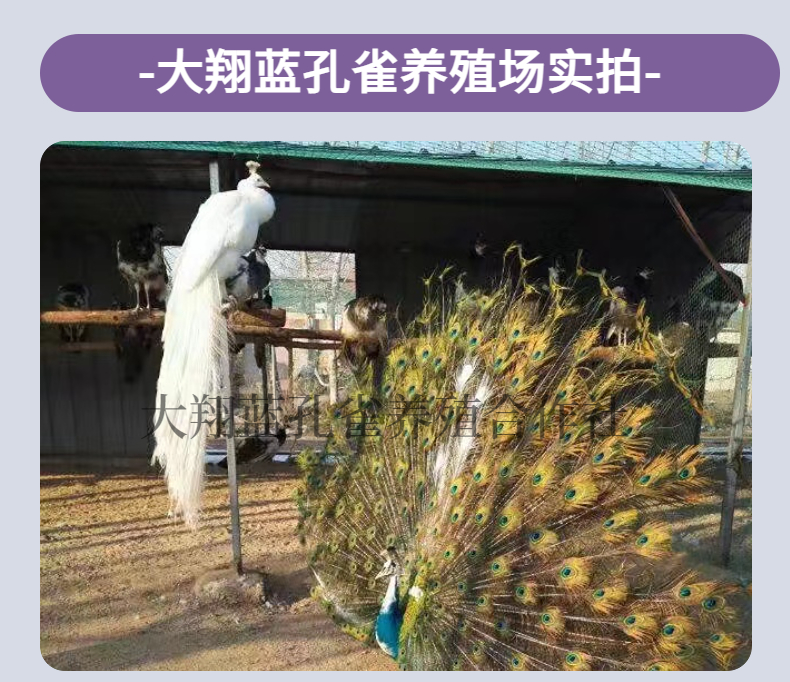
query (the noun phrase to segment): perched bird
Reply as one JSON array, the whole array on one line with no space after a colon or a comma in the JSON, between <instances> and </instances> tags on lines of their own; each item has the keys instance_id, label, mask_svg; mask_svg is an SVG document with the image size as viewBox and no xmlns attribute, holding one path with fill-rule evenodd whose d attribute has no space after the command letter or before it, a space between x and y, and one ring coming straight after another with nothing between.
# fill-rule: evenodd
<instances>
[{"instance_id":1,"label":"perched bird","mask_svg":"<svg viewBox=\"0 0 790 682\"><path fill-rule=\"evenodd\" d=\"M680 354L686 347L692 336L692 329L689 323L680 321L669 325L657 333L657 341L659 346L666 354L674 357Z\"/></svg>"},{"instance_id":2,"label":"perched bird","mask_svg":"<svg viewBox=\"0 0 790 682\"><path fill-rule=\"evenodd\" d=\"M589 364L587 357L607 323L595 314L601 300L580 304L577 290L552 287L544 311L536 318L529 309L535 290L523 277L507 279L492 291L474 296L480 305L441 311L435 290L426 294L426 306L402 339L394 340L387 356L382 404L369 414L379 434L348 430L349 419L361 420L355 397L327 409L330 437L323 455L308 449L297 458L303 477L297 496L300 539L306 544L317 585L313 592L344 631L391 654L405 670L686 670L730 665L739 648L733 585L698 577L672 549L671 509L700 503L713 487L703 475L703 459L696 446L651 453L651 404L642 388L661 380L659 369L634 372L632 364L606 361ZM649 357L647 348L634 343L634 352Z\"/></svg>"},{"instance_id":3,"label":"perched bird","mask_svg":"<svg viewBox=\"0 0 790 682\"><path fill-rule=\"evenodd\" d=\"M257 296L271 307L272 300L270 293L271 273L266 258L266 250L263 246L259 246L242 255L237 264L236 272L225 280L226 290L230 299L240 303L247 303Z\"/></svg>"},{"instance_id":4,"label":"perched bird","mask_svg":"<svg viewBox=\"0 0 790 682\"><path fill-rule=\"evenodd\" d=\"M270 460L278 451L281 446L285 443L286 437L286 430L281 427L276 430L276 435L258 435L247 438L242 441L236 451L236 459L237 465L242 465L258 461ZM217 461L217 466L224 469L228 468L227 458Z\"/></svg>"},{"instance_id":5,"label":"perched bird","mask_svg":"<svg viewBox=\"0 0 790 682\"><path fill-rule=\"evenodd\" d=\"M718 273L712 269L695 286L689 294L694 310L690 312L691 318L703 332L708 341L713 342L739 307L744 291L743 279L735 273L728 271L726 275L736 291L734 291L723 281Z\"/></svg>"},{"instance_id":6,"label":"perched bird","mask_svg":"<svg viewBox=\"0 0 790 682\"><path fill-rule=\"evenodd\" d=\"M605 342L609 344L614 336L616 346L624 346L629 344L629 336L635 333L637 329L638 311L639 305L649 297L652 271L645 268L633 277L631 287L619 286L613 287L611 291L614 296L609 302L608 319L609 324L605 336Z\"/></svg>"},{"instance_id":7,"label":"perched bird","mask_svg":"<svg viewBox=\"0 0 790 682\"><path fill-rule=\"evenodd\" d=\"M146 310L152 310L152 298L162 300L166 291L167 277L166 267L162 252L162 244L164 234L161 228L152 224L144 224L130 230L128 237L117 242L116 251L119 271L136 295L135 311L141 310L141 293L145 292Z\"/></svg>"},{"instance_id":8,"label":"perched bird","mask_svg":"<svg viewBox=\"0 0 790 682\"><path fill-rule=\"evenodd\" d=\"M564 259L562 256L557 256L549 267L548 270L548 283L557 286L561 284L566 271Z\"/></svg>"},{"instance_id":9,"label":"perched bird","mask_svg":"<svg viewBox=\"0 0 790 682\"><path fill-rule=\"evenodd\" d=\"M483 258L486 256L486 252L488 248L488 245L485 240L482 232L479 232L472 246L472 250L471 254L473 258Z\"/></svg>"},{"instance_id":10,"label":"perched bird","mask_svg":"<svg viewBox=\"0 0 790 682\"><path fill-rule=\"evenodd\" d=\"M80 283L70 283L59 286L56 297L56 306L58 310L68 311L89 310L89 291L87 287ZM60 325L60 331L61 339L66 342L79 342L84 341L86 333L86 325Z\"/></svg>"},{"instance_id":11,"label":"perched bird","mask_svg":"<svg viewBox=\"0 0 790 682\"><path fill-rule=\"evenodd\" d=\"M203 395L213 399L229 392L227 373L228 353L228 324L221 312L223 301L227 299L225 280L237 272L239 259L254 246L260 226L271 219L275 211L275 202L266 190L269 186L258 172L259 164L250 160L247 164L250 176L238 182L238 189L213 194L201 205L186 237L173 270L173 279L163 333L164 352L157 385L157 406L165 399L170 410L167 414L171 427L166 424L156 430L156 444L153 459L163 466L175 514L182 515L191 526L197 522L204 479L204 453L208 424L196 426L190 409L176 410L177 405L188 406Z\"/></svg>"},{"instance_id":12,"label":"perched bird","mask_svg":"<svg viewBox=\"0 0 790 682\"><path fill-rule=\"evenodd\" d=\"M379 296L363 296L352 300L345 307L341 328L342 342L342 354L352 369L359 372L369 361L374 361L383 356L386 351L388 339L386 320L387 306L385 300Z\"/></svg>"}]
</instances>

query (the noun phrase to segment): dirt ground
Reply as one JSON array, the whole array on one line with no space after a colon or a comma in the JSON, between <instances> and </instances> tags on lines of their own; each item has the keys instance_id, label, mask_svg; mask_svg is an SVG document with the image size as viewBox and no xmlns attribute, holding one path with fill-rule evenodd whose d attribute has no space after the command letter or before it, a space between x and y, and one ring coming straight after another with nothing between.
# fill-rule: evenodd
<instances>
[{"instance_id":1,"label":"dirt ground","mask_svg":"<svg viewBox=\"0 0 790 682\"><path fill-rule=\"evenodd\" d=\"M211 476L207 485L204 520L196 533L166 518L168 503L162 479L155 475L46 474L41 476L41 650L45 661L58 670L391 670L397 667L382 651L364 646L341 632L309 596L311 584L304 551L293 534L298 519L291 496L296 483L293 467L273 464L269 469L243 476L240 486L241 512L245 567L267 572L268 606L198 600L192 592L196 579L209 570L228 567L231 553L226 481L220 476Z\"/></svg>"},{"instance_id":2,"label":"dirt ground","mask_svg":"<svg viewBox=\"0 0 790 682\"><path fill-rule=\"evenodd\" d=\"M262 465L241 477L240 490L245 566L267 573L268 601L264 606L198 599L192 591L196 580L210 570L229 566L230 544L226 482L221 475L210 476L206 489L204 521L196 533L166 518L168 503L162 478L152 474L41 473L41 650L45 660L58 670L395 670L394 662L377 649L367 647L342 634L309 597L311 582L304 551L294 536L297 517L291 496L297 481L291 465ZM744 583L751 582L751 496L748 487L739 496L732 567L728 571L715 567L719 501L713 498L700 508L679 514L676 543L704 573ZM751 632L751 611L745 604L743 632Z\"/></svg>"}]
</instances>

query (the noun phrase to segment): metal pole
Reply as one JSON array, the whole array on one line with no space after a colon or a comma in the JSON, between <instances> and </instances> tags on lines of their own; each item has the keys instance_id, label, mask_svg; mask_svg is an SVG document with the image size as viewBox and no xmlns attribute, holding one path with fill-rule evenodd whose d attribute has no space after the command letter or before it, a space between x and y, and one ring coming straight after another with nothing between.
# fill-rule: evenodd
<instances>
[{"instance_id":1,"label":"metal pole","mask_svg":"<svg viewBox=\"0 0 790 682\"><path fill-rule=\"evenodd\" d=\"M235 446L234 398L232 392L228 400L229 418L226 437L229 492L231 519L233 562L233 566L239 575L243 573L242 560L240 516Z\"/></svg>"},{"instance_id":2,"label":"metal pole","mask_svg":"<svg viewBox=\"0 0 790 682\"><path fill-rule=\"evenodd\" d=\"M279 390L279 384L277 371L276 346L269 346L271 353L271 381L273 408L275 419L275 431L279 425L279 420L277 414L277 408L283 406L277 404L280 397Z\"/></svg>"},{"instance_id":3,"label":"metal pole","mask_svg":"<svg viewBox=\"0 0 790 682\"><path fill-rule=\"evenodd\" d=\"M209 170L210 188L211 194L215 194L220 192L219 164L217 160L209 162Z\"/></svg>"},{"instance_id":4,"label":"metal pole","mask_svg":"<svg viewBox=\"0 0 790 682\"><path fill-rule=\"evenodd\" d=\"M728 565L730 559L734 518L738 479L742 471L742 460L744 440L744 430L749 391L749 384L752 349L751 326L752 310L751 287L752 256L750 243L748 263L744 285L744 292L747 302L743 310L740 331L740 338L732 420L725 472L725 489L723 497L720 530L721 557L723 565Z\"/></svg>"},{"instance_id":5,"label":"metal pole","mask_svg":"<svg viewBox=\"0 0 790 682\"><path fill-rule=\"evenodd\" d=\"M243 572L241 542L240 516L235 445L235 426L234 419L235 409L233 393L231 359L226 344L225 359L223 370L223 384L228 393L228 424L226 432L226 450L228 470L229 502L230 506L231 522L233 567L240 576ZM214 160L209 163L210 190L213 195L220 191L219 162ZM221 415L217 415L217 419L221 419Z\"/></svg>"},{"instance_id":6,"label":"metal pole","mask_svg":"<svg viewBox=\"0 0 790 682\"><path fill-rule=\"evenodd\" d=\"M268 375L267 364L267 346L263 345L260 354L261 362L262 391L264 415L264 434L269 436L270 432L269 405Z\"/></svg>"}]
</instances>

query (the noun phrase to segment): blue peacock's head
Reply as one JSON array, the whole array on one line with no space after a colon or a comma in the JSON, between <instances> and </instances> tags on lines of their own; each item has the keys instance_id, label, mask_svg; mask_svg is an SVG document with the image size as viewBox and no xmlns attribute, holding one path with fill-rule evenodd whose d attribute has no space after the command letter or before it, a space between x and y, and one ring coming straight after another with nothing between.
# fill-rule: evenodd
<instances>
[{"instance_id":1,"label":"blue peacock's head","mask_svg":"<svg viewBox=\"0 0 790 682\"><path fill-rule=\"evenodd\" d=\"M389 547L381 552L381 556L385 558L385 562L380 572L375 577L376 580L386 578L388 579L395 575L399 575L401 569L399 560L396 549L393 547Z\"/></svg>"}]
</instances>

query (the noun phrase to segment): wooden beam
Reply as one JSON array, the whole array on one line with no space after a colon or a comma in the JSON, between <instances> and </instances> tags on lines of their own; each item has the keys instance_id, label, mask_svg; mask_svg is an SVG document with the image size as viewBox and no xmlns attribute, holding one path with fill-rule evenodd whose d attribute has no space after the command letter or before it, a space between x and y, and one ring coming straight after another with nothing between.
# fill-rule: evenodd
<instances>
[{"instance_id":1,"label":"wooden beam","mask_svg":"<svg viewBox=\"0 0 790 682\"><path fill-rule=\"evenodd\" d=\"M710 250L695 228L673 191L667 185L662 185L663 191L679 218L685 229L712 265L726 285L742 304L746 305L747 301L747 297L745 293L739 292L727 273Z\"/></svg>"},{"instance_id":2,"label":"wooden beam","mask_svg":"<svg viewBox=\"0 0 790 682\"><path fill-rule=\"evenodd\" d=\"M281 328L247 325L234 324L231 329L236 335L247 336L259 336L268 339L284 340L299 339L321 340L327 342L334 342L333 347L342 341L342 336L339 332L332 330L317 330L303 329Z\"/></svg>"},{"instance_id":3,"label":"wooden beam","mask_svg":"<svg viewBox=\"0 0 790 682\"><path fill-rule=\"evenodd\" d=\"M40 314L40 320L41 324L64 325L136 326L164 326L165 311L158 310L149 311L145 310L136 311L132 310L88 310L86 311L45 311ZM237 333L239 328L250 329L270 328L284 327L287 312L283 309L246 308L232 313L229 318L231 330Z\"/></svg>"},{"instance_id":4,"label":"wooden beam","mask_svg":"<svg viewBox=\"0 0 790 682\"><path fill-rule=\"evenodd\" d=\"M122 310L90 310L86 311L48 311L40 313L40 320L41 324L64 325L91 325L114 326L162 326L164 321L164 312L159 310L146 311Z\"/></svg>"}]
</instances>

